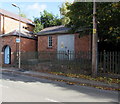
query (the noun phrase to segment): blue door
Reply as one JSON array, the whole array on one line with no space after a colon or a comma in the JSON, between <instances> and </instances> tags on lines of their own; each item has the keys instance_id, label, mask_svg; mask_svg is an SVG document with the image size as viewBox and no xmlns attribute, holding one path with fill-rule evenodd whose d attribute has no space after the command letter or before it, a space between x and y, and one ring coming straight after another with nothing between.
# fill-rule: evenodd
<instances>
[{"instance_id":1,"label":"blue door","mask_svg":"<svg viewBox=\"0 0 120 104\"><path fill-rule=\"evenodd\" d=\"M10 64L10 59L11 61L10 57L11 59L10 54L11 56L11 50L9 46L6 46L4 50L4 63L6 64Z\"/></svg>"}]
</instances>

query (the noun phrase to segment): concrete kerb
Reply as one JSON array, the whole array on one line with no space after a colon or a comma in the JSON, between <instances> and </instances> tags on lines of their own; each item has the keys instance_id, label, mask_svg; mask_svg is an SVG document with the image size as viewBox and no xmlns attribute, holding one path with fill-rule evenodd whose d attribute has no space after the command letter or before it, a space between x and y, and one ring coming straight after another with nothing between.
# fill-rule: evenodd
<instances>
[{"instance_id":1,"label":"concrete kerb","mask_svg":"<svg viewBox=\"0 0 120 104\"><path fill-rule=\"evenodd\" d=\"M118 84L109 84L97 81L88 80L80 78L74 78L63 76L57 75L46 73L41 72L29 71L25 71L21 69L22 70L16 69L2 69L3 72L10 72L12 73L25 75L34 77L46 79L55 81L64 82L71 85L77 84L75 85L88 86L93 87L101 89L110 90L114 90L118 91L120 90L120 86L119 88Z\"/></svg>"}]
</instances>

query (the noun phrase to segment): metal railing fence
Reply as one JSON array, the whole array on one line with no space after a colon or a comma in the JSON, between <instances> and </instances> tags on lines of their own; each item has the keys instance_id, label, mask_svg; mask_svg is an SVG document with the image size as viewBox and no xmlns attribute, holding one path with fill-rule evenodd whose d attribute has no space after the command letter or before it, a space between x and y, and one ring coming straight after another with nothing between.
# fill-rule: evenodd
<instances>
[{"instance_id":1,"label":"metal railing fence","mask_svg":"<svg viewBox=\"0 0 120 104\"><path fill-rule=\"evenodd\" d=\"M84 74L91 74L91 64L92 66L91 52L72 52L70 51L69 53L64 51L60 51L58 52L21 52L21 67L24 69L34 70L43 71L54 71L67 73ZM120 52L109 52L103 51L105 52L99 52L98 57L98 74L106 73L107 74L120 74ZM14 61L12 66L17 67L18 67L18 60L17 53L14 53Z\"/></svg>"},{"instance_id":2,"label":"metal railing fence","mask_svg":"<svg viewBox=\"0 0 120 104\"><path fill-rule=\"evenodd\" d=\"M98 65L99 73L117 74L120 74L120 52L109 52L103 51L104 52L100 52L98 55L98 61L99 65L98 63L99 67Z\"/></svg>"},{"instance_id":3,"label":"metal railing fence","mask_svg":"<svg viewBox=\"0 0 120 104\"><path fill-rule=\"evenodd\" d=\"M68 73L77 73L75 74L79 73L86 74L91 74L91 53L89 52L78 52L76 53L69 51L69 53L64 51L60 51L58 52L22 52L21 55L21 67L27 69L37 70L42 71L42 70L47 71L54 71ZM14 67L17 67L18 65L17 56L14 62ZM15 55L16 57L16 54Z\"/></svg>"}]
</instances>

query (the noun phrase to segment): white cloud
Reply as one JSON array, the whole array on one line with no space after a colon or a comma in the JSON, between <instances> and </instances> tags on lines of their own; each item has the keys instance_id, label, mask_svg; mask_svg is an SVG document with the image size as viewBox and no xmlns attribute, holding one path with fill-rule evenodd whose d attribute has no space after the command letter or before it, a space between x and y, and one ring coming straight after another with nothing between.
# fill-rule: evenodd
<instances>
[{"instance_id":1,"label":"white cloud","mask_svg":"<svg viewBox=\"0 0 120 104\"><path fill-rule=\"evenodd\" d=\"M44 4L34 3L35 4L29 5L27 6L27 10L32 10L33 12L33 10L41 12L45 10L47 7L48 6Z\"/></svg>"},{"instance_id":2,"label":"white cloud","mask_svg":"<svg viewBox=\"0 0 120 104\"><path fill-rule=\"evenodd\" d=\"M24 14L25 13L27 16L27 18L29 18L33 20L33 17L39 17L40 16L40 12L42 12L47 9L47 5L46 4L34 3L30 4L26 5L26 4L20 6L23 8L27 8L22 10Z\"/></svg>"}]
</instances>

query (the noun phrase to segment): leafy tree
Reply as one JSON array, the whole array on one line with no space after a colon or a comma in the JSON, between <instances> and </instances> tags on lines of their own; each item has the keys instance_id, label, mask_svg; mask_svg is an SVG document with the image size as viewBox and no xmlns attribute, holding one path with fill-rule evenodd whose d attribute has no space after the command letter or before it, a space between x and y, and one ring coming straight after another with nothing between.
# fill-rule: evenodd
<instances>
[{"instance_id":1,"label":"leafy tree","mask_svg":"<svg viewBox=\"0 0 120 104\"><path fill-rule=\"evenodd\" d=\"M34 34L35 33L41 32L39 31L43 29L43 25L40 23L42 22L36 21L34 30Z\"/></svg>"},{"instance_id":2,"label":"leafy tree","mask_svg":"<svg viewBox=\"0 0 120 104\"><path fill-rule=\"evenodd\" d=\"M117 42L119 42L120 40L120 33L119 35L120 27L120 19L119 21L120 13L120 2L114 2L116 3L110 2L98 2L97 5L97 10L96 14L97 20L97 26L98 34L100 41ZM93 12L93 3L91 2L74 2L74 3L70 5L66 5L67 11L69 12L61 14L63 15L71 20L70 21L66 26L71 27L72 27L72 32L79 31L77 30L84 29L84 32L91 32L92 34L92 28L93 24L92 20ZM86 29L89 29L89 31L86 31ZM62 6L62 9L60 8L61 11L63 8Z\"/></svg>"},{"instance_id":3,"label":"leafy tree","mask_svg":"<svg viewBox=\"0 0 120 104\"><path fill-rule=\"evenodd\" d=\"M97 7L97 10L98 14L97 12L98 28L98 32L99 38L101 41L105 41L105 40L109 42L120 42L120 38L119 40L120 34L119 35L120 29L120 19L119 21L120 13L120 2L116 3L99 3Z\"/></svg>"},{"instance_id":4,"label":"leafy tree","mask_svg":"<svg viewBox=\"0 0 120 104\"><path fill-rule=\"evenodd\" d=\"M57 18L59 17L54 15L53 14L46 11L42 12L44 13L40 13L40 17L39 18L35 17L37 18L34 18L34 22L36 25L35 30L36 32L36 30L39 31L43 28L50 27L52 26L61 25L61 19ZM42 27L42 28L40 28L41 26ZM39 28L38 26L39 26L40 26ZM40 25L38 25L38 24L39 24Z\"/></svg>"},{"instance_id":5,"label":"leafy tree","mask_svg":"<svg viewBox=\"0 0 120 104\"><path fill-rule=\"evenodd\" d=\"M72 4L68 2L65 2L65 4L64 2L60 8L60 12L62 17L61 18L63 26L64 25L68 24L70 21L70 19L67 15L67 13L70 11L66 8Z\"/></svg>"}]
</instances>

